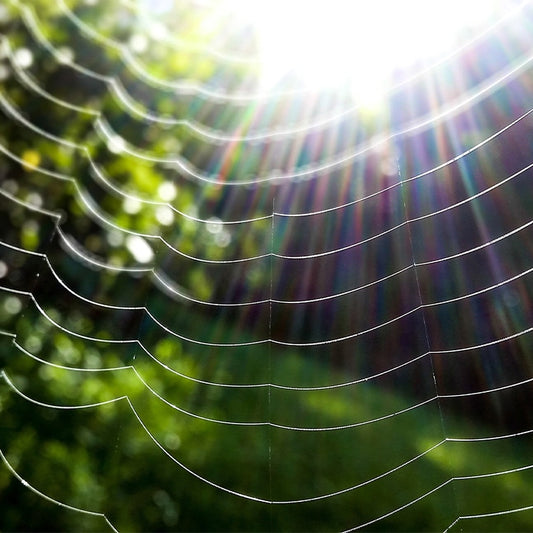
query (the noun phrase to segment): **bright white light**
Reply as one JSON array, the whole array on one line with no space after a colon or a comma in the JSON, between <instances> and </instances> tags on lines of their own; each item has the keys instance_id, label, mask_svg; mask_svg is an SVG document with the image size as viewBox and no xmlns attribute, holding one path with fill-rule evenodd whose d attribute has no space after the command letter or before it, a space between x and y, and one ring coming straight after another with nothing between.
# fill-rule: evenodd
<instances>
[{"instance_id":1,"label":"bright white light","mask_svg":"<svg viewBox=\"0 0 533 533\"><path fill-rule=\"evenodd\" d=\"M173 5L173 0L141 0L140 3L143 9L148 12L157 15L169 13L172 9Z\"/></svg>"},{"instance_id":2,"label":"bright white light","mask_svg":"<svg viewBox=\"0 0 533 533\"><path fill-rule=\"evenodd\" d=\"M131 197L126 197L123 201L122 203L123 209L126 213L131 214L136 214L141 210L142 206L142 202L138 199Z\"/></svg>"},{"instance_id":3,"label":"bright white light","mask_svg":"<svg viewBox=\"0 0 533 533\"><path fill-rule=\"evenodd\" d=\"M163 40L168 37L168 31L166 27L162 23L156 22L152 22L148 28L148 32L150 36L154 41L158 41Z\"/></svg>"},{"instance_id":4,"label":"bright white light","mask_svg":"<svg viewBox=\"0 0 533 533\"><path fill-rule=\"evenodd\" d=\"M139 236L135 235L129 235L126 239L126 245L128 249L133 256L138 262L143 263L149 263L154 257L154 253L152 249L148 243L145 239Z\"/></svg>"},{"instance_id":5,"label":"bright white light","mask_svg":"<svg viewBox=\"0 0 533 533\"><path fill-rule=\"evenodd\" d=\"M161 199L165 201L173 201L176 197L178 192L176 187L174 183L170 182L163 182L158 188L158 194Z\"/></svg>"},{"instance_id":6,"label":"bright white light","mask_svg":"<svg viewBox=\"0 0 533 533\"><path fill-rule=\"evenodd\" d=\"M314 1L294 0L271 0L267 2L253 2L246 0L229 0L234 9L257 29L262 65L262 82L264 90L271 88L285 76L291 75L310 88L327 88L349 83L356 97L363 100L375 97L384 91L392 69L408 66L419 60L430 60L452 51L460 32L468 28L479 28L494 16L497 5L506 2L494 0L449 0L438 2L423 0L373 0L367 1L343 0Z\"/></svg>"},{"instance_id":7,"label":"bright white light","mask_svg":"<svg viewBox=\"0 0 533 533\"><path fill-rule=\"evenodd\" d=\"M109 151L115 154L119 154L125 150L126 144L125 140L119 135L113 135L108 138L107 147Z\"/></svg>"},{"instance_id":8,"label":"bright white light","mask_svg":"<svg viewBox=\"0 0 533 533\"><path fill-rule=\"evenodd\" d=\"M33 61L33 53L27 48L20 48L14 51L13 57L15 64L22 69L28 68L32 65Z\"/></svg>"},{"instance_id":9,"label":"bright white light","mask_svg":"<svg viewBox=\"0 0 533 533\"><path fill-rule=\"evenodd\" d=\"M174 214L171 208L167 206L158 206L156 210L156 218L160 224L168 226L172 224L174 220Z\"/></svg>"},{"instance_id":10,"label":"bright white light","mask_svg":"<svg viewBox=\"0 0 533 533\"><path fill-rule=\"evenodd\" d=\"M129 46L134 52L138 53L142 53L146 51L149 43L147 38L145 34L136 33L131 36L129 40Z\"/></svg>"}]
</instances>

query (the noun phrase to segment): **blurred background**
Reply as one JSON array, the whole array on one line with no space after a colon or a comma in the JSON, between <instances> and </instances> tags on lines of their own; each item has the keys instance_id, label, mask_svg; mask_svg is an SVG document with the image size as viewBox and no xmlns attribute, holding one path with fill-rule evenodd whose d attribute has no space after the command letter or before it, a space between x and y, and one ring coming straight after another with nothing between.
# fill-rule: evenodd
<instances>
[{"instance_id":1,"label":"blurred background","mask_svg":"<svg viewBox=\"0 0 533 533\"><path fill-rule=\"evenodd\" d=\"M225 2L156 0L13 0L0 6L0 451L0 529L4 531L323 531L369 530L392 531L474 530L529 531L533 528L533 431L532 180L533 10L529 2L455 2L439 5L420 2Z\"/></svg>"}]
</instances>

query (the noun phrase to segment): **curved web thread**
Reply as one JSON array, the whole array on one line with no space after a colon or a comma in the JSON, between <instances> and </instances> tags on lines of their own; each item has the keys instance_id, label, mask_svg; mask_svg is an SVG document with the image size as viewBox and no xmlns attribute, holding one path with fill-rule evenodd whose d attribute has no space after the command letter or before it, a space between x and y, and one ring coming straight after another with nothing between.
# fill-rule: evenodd
<instances>
[{"instance_id":1,"label":"curved web thread","mask_svg":"<svg viewBox=\"0 0 533 533\"><path fill-rule=\"evenodd\" d=\"M34 428L51 413L60 418L62 453L41 428L42 444L20 442L24 429L8 435L2 445L7 463L37 490L55 501L66 501L48 480L86 466L88 458L77 453L81 443L95 449L85 428L108 427L103 450L115 440L118 451L109 464L121 472L94 468L93 489L76 509L101 509L115 527L129 528L122 510L138 500L143 516L158 516L147 528L249 529L265 523L272 529L349 529L377 524L385 529L411 527L431 509L442 509L432 529L442 529L486 516L513 516L527 524L527 505L484 508L464 486L491 478L523 487L529 467L523 463L531 426L512 431L517 422L506 414L490 424L480 416L472 427L461 418L475 410L475 398L494 398L505 412L508 393L515 405L530 381L518 359L526 353L532 324L524 310L530 264L513 247L525 242L532 217L518 194L531 173L527 149L514 162L488 159L497 168L484 179L469 179L491 150L497 153L531 129L527 99L516 97L516 107L481 133L481 138L455 146L444 138L456 136L456 123L486 113L510 85L527 81L527 59L519 69L508 69L463 100L461 118L435 110L426 115L415 110L415 128L402 116L395 138L404 166L403 194L387 173L379 174L369 149L353 150L363 161L353 174L316 174L333 167L320 164L309 171L313 184L267 179L271 186L253 192L253 206L261 216L235 217L245 204L234 197L220 199L229 215L208 197L198 200L200 214L186 212L189 205L168 205L185 227L187 220L200 223L203 233L195 227L169 239L161 220L154 226L120 196L93 186L91 180L112 185L120 174L98 148L103 140L81 130L47 132L25 98L7 82L1 99L12 129L3 146L6 164L2 197L10 228L1 247L7 273L2 288L7 361L3 372L9 417ZM230 238L240 242L250 230L263 237L255 250L221 245L201 248L202 242L236 225ZM140 475L132 458L151 464L155 470L147 479L153 496L129 488L127 505L120 499L121 483ZM457 235L453 220L468 220L476 231L447 245L432 229L439 225ZM489 225L482 216L503 198L513 200L514 215ZM61 144L82 154L35 163L40 154L61 154ZM37 449L42 465L56 468L54 476L32 473ZM518 376L498 370L498 361L510 353ZM422 313L426 314L432 350L419 340ZM208 525L203 500L218 501L215 522ZM484 330L475 319L478 308L495 309ZM432 158L420 153L420 146L431 145L433 133L441 145ZM254 282L257 261L268 265L266 279ZM452 318L456 314L477 327L464 333ZM488 275L472 276L472 265L487 264ZM412 295L415 268L424 300ZM46 197L58 177L62 184L58 198ZM19 70L20 86L35 89L24 70ZM443 439L436 403L449 427ZM403 251L408 229L413 232L412 249ZM115 159L122 164L140 164L127 154ZM450 357L461 357L461 380ZM513 443L502 465L503 440ZM432 382L433 371L442 387L436 395ZM179 196L188 192L187 182L178 182ZM483 355L484 372L477 372L478 353ZM202 195L204 179L190 187ZM142 242L150 242L151 253L141 254ZM343 195L326 194L333 183ZM497 302L515 310L508 317ZM68 465L57 457L75 455ZM341 457L345 468L327 459ZM404 491L397 497L389 493L400 486ZM312 207L304 200L314 193Z\"/></svg>"},{"instance_id":2,"label":"curved web thread","mask_svg":"<svg viewBox=\"0 0 533 533\"><path fill-rule=\"evenodd\" d=\"M261 220L275 216L306 216L317 215L353 205L364 200L396 188L398 185L391 185L385 189L344 205L310 213L301 213L293 214L275 213L269 216L257 218L250 220L233 221L211 220L203 220L189 216L185 213L176 211L180 216L215 226L219 225L244 223ZM453 162L454 163L463 157L492 140L527 117L531 111L529 110L517 119L491 136L447 162L422 173L407 179L407 181L421 178L438 170ZM41 169L46 173L60 179L72 181L77 188L76 193L90 210L92 215L99 221L123 231L128 232L128 230L115 225L107 219L105 215L98 212L98 208L91 199L86 199L73 178ZM293 256L278 254L273 254L277 257L293 259L317 257L334 253L365 243L367 241L360 241L341 248L306 256ZM267 256L266 254L239 259L227 260L211 260L188 256L182 252L174 249L178 253L188 258L207 262L220 263L228 263L260 259ZM30 125L21 116L6 100L2 99L3 104L8 113L40 134L47 135L41 130ZM453 208L491 190L524 171L529 169L529 166L497 184L472 196L472 197L440 210L439 212ZM90 154L88 156L92 169L96 174L96 176L107 184L108 182L91 160ZM4 148L5 154L16 160L21 160ZM141 234L129 231L131 233L146 237L158 237L158 235ZM439 213L432 213L412 219L419 220ZM395 230L402 225L387 229L384 233ZM381 236L383 233L368 238L368 240ZM172 248L172 246L163 239L166 245ZM141 198L132 198L141 202ZM116 189L112 188L116 192L120 192ZM168 205L162 203L158 205Z\"/></svg>"},{"instance_id":3,"label":"curved web thread","mask_svg":"<svg viewBox=\"0 0 533 533\"><path fill-rule=\"evenodd\" d=\"M516 60L504 71L495 71L493 78L489 79L475 91L453 103L446 102L447 106L439 115L432 113L429 118L423 119L398 132L396 136L408 133L414 129L422 128L443 117L463 107L471 104L506 81L510 77L527 67L531 60L530 55L526 54L520 60ZM382 139L378 138L354 153L351 146L351 151L321 165L313 165L309 168L296 172L289 172L278 175L256 178L250 181L223 181L222 185L248 185L256 182L277 180L283 178L290 178L310 176L328 171L333 167L345 164L374 148L378 147L391 138ZM182 171L194 178L208 182L214 181L208 176L198 172L189 166L187 160L158 158L127 146L123 139L113 133L106 120L99 115L95 125L98 131L112 143L114 141L119 142L121 150L129 151L138 157L153 161L157 161L177 164ZM31 11L26 8L23 13L30 29L43 45L52 50L54 57L61 63L66 63L61 54L41 35L39 25ZM71 66L77 66L83 73L106 82L115 88L119 82L114 76L101 75L86 69L69 60L67 64ZM315 127L304 126L296 131L288 131L289 134L304 132ZM239 141L244 140L238 137L224 138L219 136L218 141ZM135 105L128 111L135 112ZM85 112L94 112L89 109L85 108ZM121 88L112 90L122 92ZM336 121L335 116L331 120Z\"/></svg>"}]
</instances>

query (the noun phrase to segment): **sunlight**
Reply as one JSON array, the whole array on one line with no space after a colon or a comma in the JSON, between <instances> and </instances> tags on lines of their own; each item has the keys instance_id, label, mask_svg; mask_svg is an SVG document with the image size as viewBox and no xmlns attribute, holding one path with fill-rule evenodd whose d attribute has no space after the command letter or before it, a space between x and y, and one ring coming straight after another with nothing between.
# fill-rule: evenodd
<instances>
[{"instance_id":1,"label":"sunlight","mask_svg":"<svg viewBox=\"0 0 533 533\"><path fill-rule=\"evenodd\" d=\"M316 2L274 0L267 2L251 2L244 0L235 0L237 9L242 17L255 27L258 36L262 66L261 83L264 90L270 89L289 77L309 89L333 88L349 84L356 100L369 104L377 100L386 88L394 70L407 68L416 63L435 61L458 46L460 35L467 38L494 20L503 2L492 0L449 0L439 3L422 0L384 1L368 1L332 0Z\"/></svg>"}]
</instances>

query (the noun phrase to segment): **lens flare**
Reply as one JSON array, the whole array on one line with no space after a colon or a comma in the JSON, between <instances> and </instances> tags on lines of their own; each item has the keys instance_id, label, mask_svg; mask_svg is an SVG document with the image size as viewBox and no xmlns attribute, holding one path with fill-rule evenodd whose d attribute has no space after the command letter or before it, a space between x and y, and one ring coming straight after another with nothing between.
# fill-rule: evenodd
<instances>
[{"instance_id":1,"label":"lens flare","mask_svg":"<svg viewBox=\"0 0 533 533\"><path fill-rule=\"evenodd\" d=\"M273 0L269 2L248 2L244 0L235 0L232 4L235 11L255 28L259 43L262 87L266 90L290 80L296 80L299 84L313 89L334 88L348 84L357 100L372 103L385 91L395 71L438 60L491 23L507 2L488 0L473 0L466 2L455 0L437 3L420 0L359 2L346 0L331 0L327 2L314 2Z\"/></svg>"}]
</instances>

